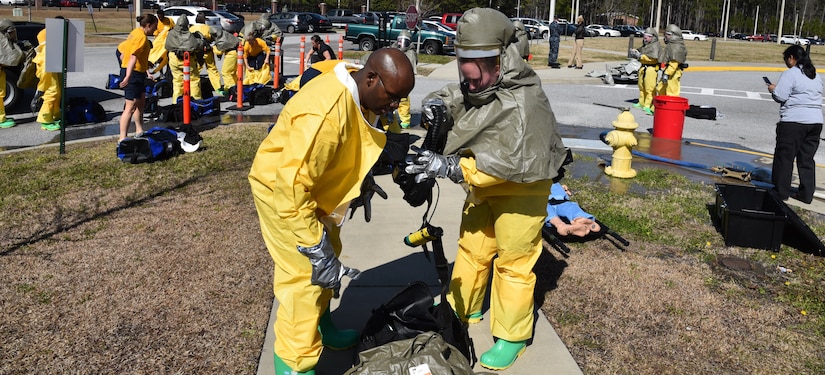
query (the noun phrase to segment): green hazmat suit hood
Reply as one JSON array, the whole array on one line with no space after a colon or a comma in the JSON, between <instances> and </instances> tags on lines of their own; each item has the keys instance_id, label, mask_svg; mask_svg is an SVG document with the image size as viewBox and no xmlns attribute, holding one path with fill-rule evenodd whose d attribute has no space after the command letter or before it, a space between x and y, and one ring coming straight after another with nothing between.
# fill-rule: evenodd
<instances>
[{"instance_id":1,"label":"green hazmat suit hood","mask_svg":"<svg viewBox=\"0 0 825 375\"><path fill-rule=\"evenodd\" d=\"M658 38L658 31L652 27L648 27L644 32L644 34L648 34L652 36L651 43L644 43L643 41L643 46L639 50L640 53L649 57L657 60L661 59L662 52L662 48Z\"/></svg>"},{"instance_id":2,"label":"green hazmat suit hood","mask_svg":"<svg viewBox=\"0 0 825 375\"><path fill-rule=\"evenodd\" d=\"M231 33L225 32L222 28L215 26L210 27L210 32L214 39L213 45L220 51L237 50L238 46L240 43L240 39Z\"/></svg>"},{"instance_id":3,"label":"green hazmat suit hood","mask_svg":"<svg viewBox=\"0 0 825 375\"><path fill-rule=\"evenodd\" d=\"M13 22L7 19L0 20L0 65L5 66L15 66L19 64L23 58L24 54L21 48L9 38L9 34L8 33L15 29Z\"/></svg>"},{"instance_id":4,"label":"green hazmat suit hood","mask_svg":"<svg viewBox=\"0 0 825 375\"><path fill-rule=\"evenodd\" d=\"M169 31L165 44L165 48L170 52L176 53L179 52L188 52L193 53L197 52L202 53L204 45L203 44L203 39L198 38L189 31L189 22L187 16L181 16L173 29Z\"/></svg>"},{"instance_id":5,"label":"green hazmat suit hood","mask_svg":"<svg viewBox=\"0 0 825 375\"><path fill-rule=\"evenodd\" d=\"M687 50L682 37L681 30L677 25L669 24L666 28L666 33L669 34L666 38L666 46L664 51L665 61L676 61L680 63L686 63Z\"/></svg>"},{"instance_id":6,"label":"green hazmat suit hood","mask_svg":"<svg viewBox=\"0 0 825 375\"><path fill-rule=\"evenodd\" d=\"M474 93L468 91L465 84L449 84L439 91L430 94L423 100L441 98L447 106L454 120L454 124L448 135L445 154L458 153L462 155L475 157L477 168L487 174L513 182L526 183L555 178L566 156L566 151L559 134L555 117L537 75L521 57L515 42L514 33L510 33L500 57L500 73L498 81L487 89Z\"/></svg>"}]
</instances>

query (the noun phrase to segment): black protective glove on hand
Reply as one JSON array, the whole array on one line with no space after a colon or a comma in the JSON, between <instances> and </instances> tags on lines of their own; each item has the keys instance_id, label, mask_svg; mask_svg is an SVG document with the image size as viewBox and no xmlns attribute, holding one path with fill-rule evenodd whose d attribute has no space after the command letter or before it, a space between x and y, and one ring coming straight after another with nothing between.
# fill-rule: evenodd
<instances>
[{"instance_id":1,"label":"black protective glove on hand","mask_svg":"<svg viewBox=\"0 0 825 375\"><path fill-rule=\"evenodd\" d=\"M297 250L302 254L308 257L312 266L311 284L327 289L332 289L334 292L334 298L338 298L342 279L344 275L348 276L354 280L360 278L360 271L356 269L347 267L341 264L334 252L334 251L325 228L319 244L309 247L297 246Z\"/></svg>"},{"instance_id":2,"label":"black protective glove on hand","mask_svg":"<svg viewBox=\"0 0 825 375\"><path fill-rule=\"evenodd\" d=\"M387 193L378 185L375 182L372 173L368 173L363 181L360 189L362 194L350 203L350 219L353 217L357 208L363 206L364 210L364 217L366 222L370 222L371 218L371 200L374 194L378 194L382 198L386 200L388 197Z\"/></svg>"},{"instance_id":3,"label":"black protective glove on hand","mask_svg":"<svg viewBox=\"0 0 825 375\"><path fill-rule=\"evenodd\" d=\"M456 183L460 183L464 181L463 174L459 165L460 156L454 155L444 156L428 150L423 150L416 148L412 149L418 153L405 168L405 172L415 176L415 182L418 183L428 179L438 178L448 178Z\"/></svg>"}]
</instances>

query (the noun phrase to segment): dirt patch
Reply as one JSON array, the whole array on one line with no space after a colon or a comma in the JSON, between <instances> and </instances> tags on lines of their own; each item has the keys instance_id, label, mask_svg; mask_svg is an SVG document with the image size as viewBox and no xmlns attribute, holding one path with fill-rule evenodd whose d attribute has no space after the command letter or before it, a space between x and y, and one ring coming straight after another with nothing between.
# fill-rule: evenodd
<instances>
[{"instance_id":1,"label":"dirt patch","mask_svg":"<svg viewBox=\"0 0 825 375\"><path fill-rule=\"evenodd\" d=\"M130 205L106 191L84 191L79 195L111 197L105 202L87 206L87 217L43 215L42 228L64 228L60 231L46 230L34 235L30 226L19 228L15 234L4 230L4 238L34 238L28 242L3 246L0 270L0 310L4 318L0 322L0 374L47 373L75 372L82 373L170 373L251 374L256 370L273 297L271 287L272 262L261 240L255 209L246 181L248 166L208 175L164 191L148 191L136 185L132 194L149 197Z\"/></svg>"},{"instance_id":2,"label":"dirt patch","mask_svg":"<svg viewBox=\"0 0 825 375\"><path fill-rule=\"evenodd\" d=\"M819 344L798 326L805 319L795 311L753 292L753 285L769 285L772 281L758 264L740 261L732 257L722 257L713 266L697 261L694 254L686 254L677 247L656 246L630 241L633 242L628 252L621 252L599 240L576 247L560 269L558 258L545 263L556 267L538 267L539 279L558 279L544 297L543 310L585 373L718 373L743 374L772 372L809 373L806 364L816 363Z\"/></svg>"}]
</instances>

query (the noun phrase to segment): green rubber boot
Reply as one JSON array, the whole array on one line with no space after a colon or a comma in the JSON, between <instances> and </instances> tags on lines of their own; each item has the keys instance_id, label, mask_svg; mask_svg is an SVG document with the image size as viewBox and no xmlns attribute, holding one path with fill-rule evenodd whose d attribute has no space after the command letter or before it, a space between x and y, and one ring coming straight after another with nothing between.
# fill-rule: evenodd
<instances>
[{"instance_id":1,"label":"green rubber boot","mask_svg":"<svg viewBox=\"0 0 825 375\"><path fill-rule=\"evenodd\" d=\"M320 318L319 328L322 338L323 345L333 350L345 350L354 347L357 343L360 336L358 331L349 329L339 330L332 321L330 310L328 308Z\"/></svg>"},{"instance_id":2,"label":"green rubber boot","mask_svg":"<svg viewBox=\"0 0 825 375\"><path fill-rule=\"evenodd\" d=\"M483 319L483 314L480 312L475 312L466 316L468 325L469 324L475 324L481 322Z\"/></svg>"},{"instance_id":3,"label":"green rubber boot","mask_svg":"<svg viewBox=\"0 0 825 375\"><path fill-rule=\"evenodd\" d=\"M646 114L652 116L653 114L653 109L650 107L644 107L643 109Z\"/></svg>"},{"instance_id":4,"label":"green rubber boot","mask_svg":"<svg viewBox=\"0 0 825 375\"><path fill-rule=\"evenodd\" d=\"M508 368L513 365L516 360L526 349L526 341L521 341L511 342L500 338L490 350L482 354L479 361L482 367L494 370L502 370Z\"/></svg>"},{"instance_id":5,"label":"green rubber boot","mask_svg":"<svg viewBox=\"0 0 825 375\"><path fill-rule=\"evenodd\" d=\"M638 103L634 103L632 106L635 108L641 108L643 107L642 104Z\"/></svg>"},{"instance_id":6,"label":"green rubber boot","mask_svg":"<svg viewBox=\"0 0 825 375\"><path fill-rule=\"evenodd\" d=\"M10 128L15 126L16 124L14 120L15 119L7 118L5 121L1 122L0 123L0 128Z\"/></svg>"},{"instance_id":7,"label":"green rubber boot","mask_svg":"<svg viewBox=\"0 0 825 375\"><path fill-rule=\"evenodd\" d=\"M306 375L314 375L315 373L314 369L304 372L298 372L292 369L282 361L278 355L274 353L274 367L276 375L299 375L303 374Z\"/></svg>"}]
</instances>

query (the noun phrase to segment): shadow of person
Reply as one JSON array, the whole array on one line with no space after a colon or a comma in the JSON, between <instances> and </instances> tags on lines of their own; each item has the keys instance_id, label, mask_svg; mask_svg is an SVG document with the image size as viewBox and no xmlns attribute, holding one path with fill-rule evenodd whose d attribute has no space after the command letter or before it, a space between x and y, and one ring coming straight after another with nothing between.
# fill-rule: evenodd
<instances>
[{"instance_id":1,"label":"shadow of person","mask_svg":"<svg viewBox=\"0 0 825 375\"><path fill-rule=\"evenodd\" d=\"M338 329L354 329L360 332L372 314L372 312L413 282L421 281L430 287L431 294L439 301L440 285L436 273L434 263L429 262L421 251L413 253L367 270L363 270L359 279L351 281L343 287L340 299L332 302L338 304L337 308L333 307L332 317ZM316 373L335 374L341 374L347 371L353 364L358 355L354 348L337 351L325 348L316 367Z\"/></svg>"}]
</instances>

